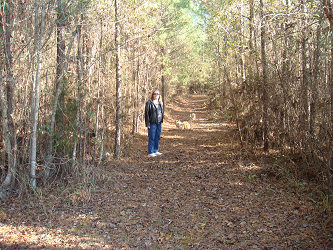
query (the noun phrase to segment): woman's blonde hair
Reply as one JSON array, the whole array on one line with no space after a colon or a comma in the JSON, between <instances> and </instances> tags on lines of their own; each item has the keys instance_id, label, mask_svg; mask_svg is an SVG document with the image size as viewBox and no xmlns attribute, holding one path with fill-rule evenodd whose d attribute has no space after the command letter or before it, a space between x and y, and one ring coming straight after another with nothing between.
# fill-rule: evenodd
<instances>
[{"instance_id":1,"label":"woman's blonde hair","mask_svg":"<svg viewBox=\"0 0 333 250\"><path fill-rule=\"evenodd\" d=\"M158 101L159 102L163 101L162 100L162 98L159 91L160 90L156 90L152 92L151 96L151 100L154 100L154 93L158 93L159 94Z\"/></svg>"}]
</instances>

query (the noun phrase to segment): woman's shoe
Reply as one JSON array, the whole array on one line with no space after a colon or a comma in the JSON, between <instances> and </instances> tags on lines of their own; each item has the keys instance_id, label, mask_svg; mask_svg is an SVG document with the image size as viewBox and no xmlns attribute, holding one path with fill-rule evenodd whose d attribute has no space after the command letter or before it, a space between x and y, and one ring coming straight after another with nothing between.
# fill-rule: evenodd
<instances>
[{"instance_id":1,"label":"woman's shoe","mask_svg":"<svg viewBox=\"0 0 333 250\"><path fill-rule=\"evenodd\" d=\"M158 152L156 152L155 155L156 156L162 155L162 153Z\"/></svg>"},{"instance_id":2,"label":"woman's shoe","mask_svg":"<svg viewBox=\"0 0 333 250\"><path fill-rule=\"evenodd\" d=\"M155 157L156 155L156 153L152 153L147 155L149 156L147 157Z\"/></svg>"}]
</instances>

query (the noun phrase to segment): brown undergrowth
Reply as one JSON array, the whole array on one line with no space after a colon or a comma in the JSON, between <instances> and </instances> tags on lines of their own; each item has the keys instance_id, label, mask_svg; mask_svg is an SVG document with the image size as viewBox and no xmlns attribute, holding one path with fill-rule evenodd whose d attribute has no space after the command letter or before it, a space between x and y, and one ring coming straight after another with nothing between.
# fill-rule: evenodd
<instances>
[{"instance_id":1,"label":"brown undergrowth","mask_svg":"<svg viewBox=\"0 0 333 250\"><path fill-rule=\"evenodd\" d=\"M153 158L147 158L147 138L145 127L124 147L122 160L110 160L98 169L88 168L80 174L86 175L84 182L69 186L57 184L49 191L41 191L31 198L20 201L14 198L1 204L0 215L0 249L29 248L126 249L144 248L151 249L263 249L308 248L321 249L330 248L332 236L326 221L321 216L319 206L304 193L298 193L293 189L287 188L285 178L278 178L270 174L273 162L268 161L267 157L250 154L239 146L234 124L226 122L214 122L209 119L209 113L205 106L206 96L194 95L174 100L166 105L166 118L163 126L160 150L164 155ZM191 130L178 130L175 125L176 120L189 121L191 112L196 114L196 120L190 122Z\"/></svg>"}]
</instances>

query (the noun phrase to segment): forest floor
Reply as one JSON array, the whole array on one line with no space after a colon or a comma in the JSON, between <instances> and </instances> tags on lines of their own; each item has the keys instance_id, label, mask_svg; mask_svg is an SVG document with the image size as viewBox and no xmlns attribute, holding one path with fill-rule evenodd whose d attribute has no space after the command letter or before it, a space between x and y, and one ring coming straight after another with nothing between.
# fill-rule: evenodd
<instances>
[{"instance_id":1,"label":"forest floor","mask_svg":"<svg viewBox=\"0 0 333 250\"><path fill-rule=\"evenodd\" d=\"M163 155L152 158L147 158L147 137L145 128L132 138L121 160L112 160L97 170L93 168L81 172L82 183L73 184L73 188L56 184L48 191L37 192L35 196L21 200L15 197L0 203L0 249L57 249L61 248L90 249L132 249L136 248L157 249L274 249L296 248L327 249L332 248L332 232L327 231L327 223L321 213L320 206L304 192L290 187L285 178L276 178L264 170L275 162L268 156L250 153L240 148L234 123L210 120L210 113L205 107L206 96L194 95L183 98L176 99L167 105L166 119L163 124L160 151ZM178 130L175 125L176 120L189 120L191 112L196 114L196 120L190 122L191 130Z\"/></svg>"}]
</instances>

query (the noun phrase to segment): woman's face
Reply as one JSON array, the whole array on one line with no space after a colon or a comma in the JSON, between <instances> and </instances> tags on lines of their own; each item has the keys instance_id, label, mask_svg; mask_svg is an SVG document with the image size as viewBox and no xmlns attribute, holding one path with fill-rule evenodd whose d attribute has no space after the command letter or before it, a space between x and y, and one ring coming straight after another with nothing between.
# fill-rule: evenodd
<instances>
[{"instance_id":1,"label":"woman's face","mask_svg":"<svg viewBox=\"0 0 333 250\"><path fill-rule=\"evenodd\" d=\"M158 100L159 96L159 93L158 92L154 92L153 94L153 98L154 100Z\"/></svg>"}]
</instances>

